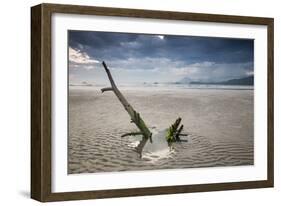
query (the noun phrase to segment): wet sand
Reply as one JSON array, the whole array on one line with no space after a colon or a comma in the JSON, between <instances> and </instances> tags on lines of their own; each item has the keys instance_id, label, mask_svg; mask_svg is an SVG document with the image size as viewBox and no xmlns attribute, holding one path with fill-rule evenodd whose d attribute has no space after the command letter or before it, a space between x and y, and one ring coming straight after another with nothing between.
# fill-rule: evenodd
<instances>
[{"instance_id":1,"label":"wet sand","mask_svg":"<svg viewBox=\"0 0 281 206\"><path fill-rule=\"evenodd\" d=\"M184 125L184 133L189 134L186 138L188 142L175 143L172 151L164 154L157 153L140 158L133 148L136 138L128 137L121 138L121 134L136 131L136 126L130 122L130 118L117 98L112 92L101 93L97 88L91 87L80 88L70 87L69 94L69 122L68 157L68 174L83 173L141 170L156 169L165 169L224 166L254 165L254 143L253 90L226 90L204 89L160 90L135 90L124 90L120 89L128 101L141 115L146 124L154 131L162 131L171 125L180 116Z\"/></svg>"}]
</instances>

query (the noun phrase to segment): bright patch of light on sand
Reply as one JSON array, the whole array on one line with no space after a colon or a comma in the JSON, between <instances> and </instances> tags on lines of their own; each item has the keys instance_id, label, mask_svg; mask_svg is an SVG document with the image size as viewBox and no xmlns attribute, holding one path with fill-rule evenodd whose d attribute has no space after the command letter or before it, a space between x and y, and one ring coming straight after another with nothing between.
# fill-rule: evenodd
<instances>
[{"instance_id":1,"label":"bright patch of light on sand","mask_svg":"<svg viewBox=\"0 0 281 206\"><path fill-rule=\"evenodd\" d=\"M164 39L164 36L162 35L157 35L158 38L162 40Z\"/></svg>"},{"instance_id":2,"label":"bright patch of light on sand","mask_svg":"<svg viewBox=\"0 0 281 206\"><path fill-rule=\"evenodd\" d=\"M140 141L133 141L135 142L131 142L127 145L130 147L135 148L139 145Z\"/></svg>"},{"instance_id":3,"label":"bright patch of light on sand","mask_svg":"<svg viewBox=\"0 0 281 206\"><path fill-rule=\"evenodd\" d=\"M157 161L165 158L169 158L174 152L173 148L169 147L166 141L165 135L166 133L166 129L164 130L159 131L155 128L150 128L151 131L153 135L152 134L153 143L147 142L144 147L142 153L142 159L144 159L152 163L157 162ZM138 140L140 137L131 136L129 140L133 141L128 143L128 147L135 148L139 145L140 141Z\"/></svg>"},{"instance_id":4,"label":"bright patch of light on sand","mask_svg":"<svg viewBox=\"0 0 281 206\"><path fill-rule=\"evenodd\" d=\"M169 148L167 148L165 149L153 152L144 152L143 151L142 158L144 158L148 160L152 163L158 162L157 161L162 159L171 157L174 152L174 150Z\"/></svg>"},{"instance_id":5,"label":"bright patch of light on sand","mask_svg":"<svg viewBox=\"0 0 281 206\"><path fill-rule=\"evenodd\" d=\"M157 161L165 158L169 158L174 152L173 148L170 149L167 145L167 147L160 150L152 151L144 151L143 150L141 159L145 159L150 162L153 163L157 162ZM128 144L128 146L132 148L136 148L139 145L140 141L135 141Z\"/></svg>"}]
</instances>

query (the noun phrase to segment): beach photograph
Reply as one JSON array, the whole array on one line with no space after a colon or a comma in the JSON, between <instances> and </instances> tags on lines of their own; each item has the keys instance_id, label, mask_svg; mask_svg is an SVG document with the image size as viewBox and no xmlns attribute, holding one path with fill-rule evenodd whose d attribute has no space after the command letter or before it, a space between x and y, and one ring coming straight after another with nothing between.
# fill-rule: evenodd
<instances>
[{"instance_id":1,"label":"beach photograph","mask_svg":"<svg viewBox=\"0 0 281 206\"><path fill-rule=\"evenodd\" d=\"M68 37L68 174L133 171L217 167L223 167L254 166L254 39L247 39L158 34L146 34L91 31L69 30Z\"/></svg>"}]
</instances>

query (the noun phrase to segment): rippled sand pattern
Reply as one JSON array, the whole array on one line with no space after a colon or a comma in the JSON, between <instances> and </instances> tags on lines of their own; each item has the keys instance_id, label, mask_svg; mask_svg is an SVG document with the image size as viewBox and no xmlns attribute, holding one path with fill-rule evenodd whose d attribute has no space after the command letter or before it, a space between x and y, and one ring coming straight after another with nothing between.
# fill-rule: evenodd
<instances>
[{"instance_id":1,"label":"rippled sand pattern","mask_svg":"<svg viewBox=\"0 0 281 206\"><path fill-rule=\"evenodd\" d=\"M149 126L161 130L167 128L178 116L182 117L185 128L187 142L174 144L174 148L168 155L159 157L151 155L140 158L131 145L135 140L130 137L121 138L122 134L136 130L135 125L130 123L130 118L117 99L111 92L101 94L100 90L90 89L70 89L69 102L69 130L68 153L68 170L69 174L80 173L105 172L137 170L182 168L250 165L254 165L253 136L253 90L239 90L228 91L218 90L191 90L175 92L169 91L154 92L150 91L141 92L127 91L122 91L124 95L133 106L142 116Z\"/></svg>"}]
</instances>

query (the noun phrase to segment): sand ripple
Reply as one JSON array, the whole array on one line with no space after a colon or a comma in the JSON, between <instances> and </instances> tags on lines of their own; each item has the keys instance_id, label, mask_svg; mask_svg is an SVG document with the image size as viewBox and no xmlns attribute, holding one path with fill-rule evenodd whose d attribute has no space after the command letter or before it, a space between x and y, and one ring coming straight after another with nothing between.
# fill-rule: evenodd
<instances>
[{"instance_id":1,"label":"sand ripple","mask_svg":"<svg viewBox=\"0 0 281 206\"><path fill-rule=\"evenodd\" d=\"M129 137L123 138L120 137L123 133L119 130L119 136L105 135L95 139L97 140L93 142L91 137L84 137L84 141L82 141L78 144L73 144L70 147L71 152L69 154L69 173L81 173L122 171L156 169L188 168L203 167L228 166L249 165L253 164L253 148L250 143L239 144L234 142L211 142L208 138L196 135L189 134L187 138L188 142L175 143L171 151L167 151L151 153L145 153L141 159L132 145L135 141Z\"/></svg>"},{"instance_id":2,"label":"sand ripple","mask_svg":"<svg viewBox=\"0 0 281 206\"><path fill-rule=\"evenodd\" d=\"M136 130L135 126L129 123L130 119L116 98L112 93L108 93L102 94L98 91L76 92L70 91L69 118L68 164L68 171L70 174L81 173L104 172L161 169L186 168L204 167L250 165L254 164L253 136L252 113L247 114L252 107L252 99L246 101L240 98L241 94L236 92L227 91L226 95L236 97L231 99L221 96L221 94L213 93L207 96L207 93L197 95L197 93L180 94L162 95L150 93L143 94L139 94L124 93L129 100L142 115L146 122L151 126L158 128L159 130L169 126L179 115L186 114L182 117L185 128L184 133L190 132L186 138L188 142L175 143L172 151L162 151L154 153L147 152L141 159L132 145L136 142L136 139L129 137L120 138L122 134L134 131ZM232 104L231 109L222 106ZM145 94L150 98L142 98ZM210 104L213 108L205 107ZM252 117L245 120L245 117Z\"/></svg>"}]
</instances>

